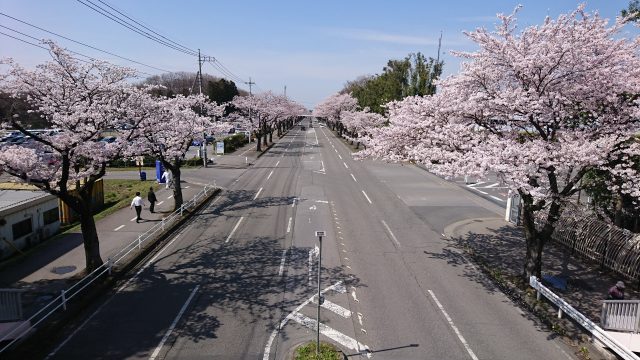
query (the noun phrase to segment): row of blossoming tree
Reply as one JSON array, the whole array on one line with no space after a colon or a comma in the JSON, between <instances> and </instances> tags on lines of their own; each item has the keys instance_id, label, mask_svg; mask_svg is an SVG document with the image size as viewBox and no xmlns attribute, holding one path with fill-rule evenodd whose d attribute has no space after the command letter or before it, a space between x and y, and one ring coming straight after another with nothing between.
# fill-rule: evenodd
<instances>
[{"instance_id":1,"label":"row of blossoming tree","mask_svg":"<svg viewBox=\"0 0 640 360\"><path fill-rule=\"evenodd\" d=\"M540 25L517 31L515 15L497 15L500 21L493 32L481 28L465 34L479 47L474 53L454 53L463 59L460 72L438 82L438 91L434 96L412 97L387 104L388 116L384 122L364 130L366 149L359 153L360 157L421 163L434 173L448 177L472 174L482 177L489 172L496 174L511 190L521 195L526 248L523 276L541 275L543 249L567 205L581 188L581 179L587 172L595 170L608 172L615 181L608 182L610 189L640 199L640 174L633 161L640 155L638 138L640 121L638 97L640 93L640 37L624 38L621 34L626 19L619 18L612 24L595 13L588 13L580 5L577 10L554 19L548 18ZM348 129L350 114L355 106L343 95L330 97L316 109L317 114Z\"/></svg>"},{"instance_id":2,"label":"row of blossoming tree","mask_svg":"<svg viewBox=\"0 0 640 360\"><path fill-rule=\"evenodd\" d=\"M175 209L179 209L183 202L180 180L180 165L193 139L202 140L204 132L225 132L229 127L228 122L211 120L222 115L227 104L218 105L199 95L165 97L152 95L155 86L133 86L130 81L135 78L135 71L98 60L80 61L52 42L45 42L49 47L52 60L29 71L10 59L4 59L0 64L0 91L15 99L21 99L30 105L32 111L41 115L56 130L46 133L29 131L18 116L11 114L0 120L4 129L18 130L31 140L19 145L5 145L0 148L0 171L11 175L58 197L79 215L84 245L87 270L91 271L102 264L97 231L92 211L91 194L96 182L104 176L110 161L126 157L152 155L162 161L163 165L173 173ZM99 141L105 131L118 133L113 143ZM259 103L257 111L261 111Z\"/></svg>"}]
</instances>

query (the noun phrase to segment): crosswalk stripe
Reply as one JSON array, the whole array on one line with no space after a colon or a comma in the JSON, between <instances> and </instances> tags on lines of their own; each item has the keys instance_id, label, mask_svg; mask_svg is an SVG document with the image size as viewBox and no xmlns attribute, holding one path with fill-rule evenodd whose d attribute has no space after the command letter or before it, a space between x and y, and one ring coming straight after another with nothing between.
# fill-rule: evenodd
<instances>
[{"instance_id":1,"label":"crosswalk stripe","mask_svg":"<svg viewBox=\"0 0 640 360\"><path fill-rule=\"evenodd\" d=\"M368 346L367 346L348 336L320 322L320 333L347 348L360 352L364 352L365 356L369 358L371 357ZM298 312L294 312L291 319L310 329L315 330L317 326L317 321L306 316Z\"/></svg>"},{"instance_id":2,"label":"crosswalk stripe","mask_svg":"<svg viewBox=\"0 0 640 360\"><path fill-rule=\"evenodd\" d=\"M324 303L320 306L335 313L340 316L344 317L345 318L350 318L352 314L353 313L349 310L337 304L325 299L323 302ZM312 302L315 304L317 304L316 298L314 298Z\"/></svg>"}]
</instances>

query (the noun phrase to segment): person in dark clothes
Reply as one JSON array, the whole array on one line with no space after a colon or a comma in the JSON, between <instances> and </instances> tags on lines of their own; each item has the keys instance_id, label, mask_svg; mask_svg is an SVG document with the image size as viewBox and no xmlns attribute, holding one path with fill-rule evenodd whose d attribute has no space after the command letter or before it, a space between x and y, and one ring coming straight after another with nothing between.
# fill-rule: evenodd
<instances>
[{"instance_id":1,"label":"person in dark clothes","mask_svg":"<svg viewBox=\"0 0 640 360\"><path fill-rule=\"evenodd\" d=\"M149 204L149 209L151 213L154 213L154 206L157 201L157 199L152 187L150 187L147 197L148 200L150 205Z\"/></svg>"},{"instance_id":2,"label":"person in dark clothes","mask_svg":"<svg viewBox=\"0 0 640 360\"><path fill-rule=\"evenodd\" d=\"M618 281L615 286L611 287L608 292L608 299L613 300L624 300L624 297L625 285L623 281Z\"/></svg>"}]
</instances>

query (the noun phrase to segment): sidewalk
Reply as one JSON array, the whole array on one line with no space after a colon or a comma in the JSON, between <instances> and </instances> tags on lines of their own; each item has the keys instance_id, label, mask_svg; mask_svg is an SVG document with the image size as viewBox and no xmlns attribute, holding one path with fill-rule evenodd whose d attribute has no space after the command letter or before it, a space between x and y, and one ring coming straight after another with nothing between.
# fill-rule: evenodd
<instances>
[{"instance_id":1,"label":"sidewalk","mask_svg":"<svg viewBox=\"0 0 640 360\"><path fill-rule=\"evenodd\" d=\"M554 292L595 323L599 324L602 306L602 300L606 299L608 289L618 281L623 279L610 272L602 271L598 265L591 260L583 259L571 253L571 250L553 242L547 242L544 250L542 271L544 276L553 276L567 286L551 287ZM523 271L525 252L525 246L523 229L506 222L500 218L467 219L450 225L445 230L444 234L462 246L468 246L476 258L495 273L507 278L515 278L521 275ZM640 299L636 282L625 281L627 285L625 299Z\"/></svg>"},{"instance_id":2,"label":"sidewalk","mask_svg":"<svg viewBox=\"0 0 640 360\"><path fill-rule=\"evenodd\" d=\"M22 297L24 318L28 318L61 292L60 291L69 287L80 277L85 266L85 258L81 232L76 232L65 234L44 242L36 248L30 250L24 258L5 261L0 271L0 288L16 288L26 290ZM143 222L135 223L135 211L127 207L116 212L96 222L101 254L103 262L127 245L136 240L138 236L156 224L173 211L173 190L162 187L156 192L158 199L154 214L149 213L148 205L142 211ZM182 181L183 197L185 201L189 200L207 184L215 184L223 188L227 187L254 163L259 153L255 152L255 142L238 149L234 153L215 157L214 163L206 167L182 169ZM104 177L110 179L139 179L139 171L111 171ZM153 180L156 174L147 173L148 179Z\"/></svg>"}]
</instances>

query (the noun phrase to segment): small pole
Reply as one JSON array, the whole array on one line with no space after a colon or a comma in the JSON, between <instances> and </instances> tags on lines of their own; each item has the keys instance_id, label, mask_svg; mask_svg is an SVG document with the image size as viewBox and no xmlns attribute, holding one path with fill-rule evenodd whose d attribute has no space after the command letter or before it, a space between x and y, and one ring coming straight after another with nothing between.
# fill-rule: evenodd
<instances>
[{"instance_id":1,"label":"small pole","mask_svg":"<svg viewBox=\"0 0 640 360\"><path fill-rule=\"evenodd\" d=\"M320 348L320 308L322 303L321 292L321 271L322 249L322 238L326 233L323 231L316 231L316 235L319 239L318 264L317 278L318 282L317 289L317 318L316 351L316 356L319 356Z\"/></svg>"}]
</instances>

